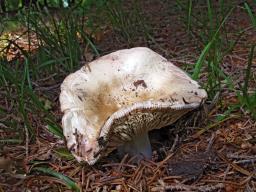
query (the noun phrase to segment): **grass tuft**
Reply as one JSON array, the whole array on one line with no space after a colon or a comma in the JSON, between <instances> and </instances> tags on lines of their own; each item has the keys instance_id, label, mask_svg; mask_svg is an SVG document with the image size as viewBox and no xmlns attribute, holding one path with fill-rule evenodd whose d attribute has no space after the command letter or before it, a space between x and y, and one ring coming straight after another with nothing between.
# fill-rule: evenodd
<instances>
[{"instance_id":1,"label":"grass tuft","mask_svg":"<svg viewBox=\"0 0 256 192\"><path fill-rule=\"evenodd\" d=\"M41 167L35 167L30 171L38 171L52 176L59 179L62 182L70 189L76 192L80 192L80 188L79 187L73 180L66 176L49 168Z\"/></svg>"},{"instance_id":2,"label":"grass tuft","mask_svg":"<svg viewBox=\"0 0 256 192\"><path fill-rule=\"evenodd\" d=\"M252 78L251 79L252 69L252 62L254 54L255 47L256 45L252 45L251 48L248 59L248 64L245 73L244 83L242 87L240 87L242 93L241 94L238 90L237 95L240 102L241 107L242 107L251 114L254 119L256 119L256 90L252 91L252 93L249 93L249 83Z\"/></svg>"}]
</instances>

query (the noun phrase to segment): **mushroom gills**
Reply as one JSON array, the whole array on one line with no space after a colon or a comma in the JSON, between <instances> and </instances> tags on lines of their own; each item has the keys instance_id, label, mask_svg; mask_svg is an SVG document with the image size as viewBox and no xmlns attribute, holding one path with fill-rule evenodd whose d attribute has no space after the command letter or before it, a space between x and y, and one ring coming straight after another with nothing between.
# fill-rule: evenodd
<instances>
[{"instance_id":1,"label":"mushroom gills","mask_svg":"<svg viewBox=\"0 0 256 192\"><path fill-rule=\"evenodd\" d=\"M122 156L126 154L128 154L131 156L136 156L136 160L147 159L151 159L152 155L151 145L150 142L148 134L148 132L143 132L145 133L141 133L138 135L134 136L132 140L127 142L122 145L118 147L118 152L120 156Z\"/></svg>"}]
</instances>

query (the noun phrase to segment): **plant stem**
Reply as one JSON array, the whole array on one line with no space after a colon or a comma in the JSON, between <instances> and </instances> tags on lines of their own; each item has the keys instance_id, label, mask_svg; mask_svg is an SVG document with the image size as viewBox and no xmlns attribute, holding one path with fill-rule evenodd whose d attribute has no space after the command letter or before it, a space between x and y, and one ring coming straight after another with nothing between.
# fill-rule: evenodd
<instances>
[{"instance_id":1,"label":"plant stem","mask_svg":"<svg viewBox=\"0 0 256 192\"><path fill-rule=\"evenodd\" d=\"M149 159L152 157L152 153L150 141L148 135L147 131L146 133L143 133L134 137L133 140L130 141L126 143L122 146L118 148L119 153L121 154L125 154L127 153L132 156L137 156L139 160L142 157Z\"/></svg>"}]
</instances>

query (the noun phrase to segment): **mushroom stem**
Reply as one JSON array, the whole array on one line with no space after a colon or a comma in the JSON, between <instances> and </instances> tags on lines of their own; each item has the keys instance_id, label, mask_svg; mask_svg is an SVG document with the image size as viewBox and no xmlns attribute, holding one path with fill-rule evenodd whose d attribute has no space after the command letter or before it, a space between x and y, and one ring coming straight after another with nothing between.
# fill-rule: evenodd
<instances>
[{"instance_id":1,"label":"mushroom stem","mask_svg":"<svg viewBox=\"0 0 256 192\"><path fill-rule=\"evenodd\" d=\"M149 159L151 159L152 155L152 151L150 141L148 135L148 133L147 132L136 136L131 141L127 142L123 145L118 148L118 150L119 154L124 155L122 154L127 154L127 153L132 156L137 156L138 159L144 158Z\"/></svg>"}]
</instances>

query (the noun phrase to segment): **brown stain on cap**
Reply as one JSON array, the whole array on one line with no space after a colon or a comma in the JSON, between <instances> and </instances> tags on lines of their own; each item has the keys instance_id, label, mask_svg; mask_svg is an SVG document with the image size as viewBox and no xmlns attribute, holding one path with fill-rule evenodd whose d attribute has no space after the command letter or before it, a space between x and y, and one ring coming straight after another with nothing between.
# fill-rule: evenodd
<instances>
[{"instance_id":1,"label":"brown stain on cap","mask_svg":"<svg viewBox=\"0 0 256 192\"><path fill-rule=\"evenodd\" d=\"M87 119L98 129L102 126L109 117L110 116L119 109L117 102L112 97L112 92L114 87L119 83L115 81L110 85L106 83L102 83L99 87L98 92L94 92L89 95L87 95L88 100L85 104L87 109L85 112ZM92 120L96 115L97 117L97 121L93 122Z\"/></svg>"},{"instance_id":2,"label":"brown stain on cap","mask_svg":"<svg viewBox=\"0 0 256 192\"><path fill-rule=\"evenodd\" d=\"M138 81L134 81L133 85L137 88L139 86L143 86L141 87L147 88L147 85L144 80L136 80Z\"/></svg>"}]
</instances>

